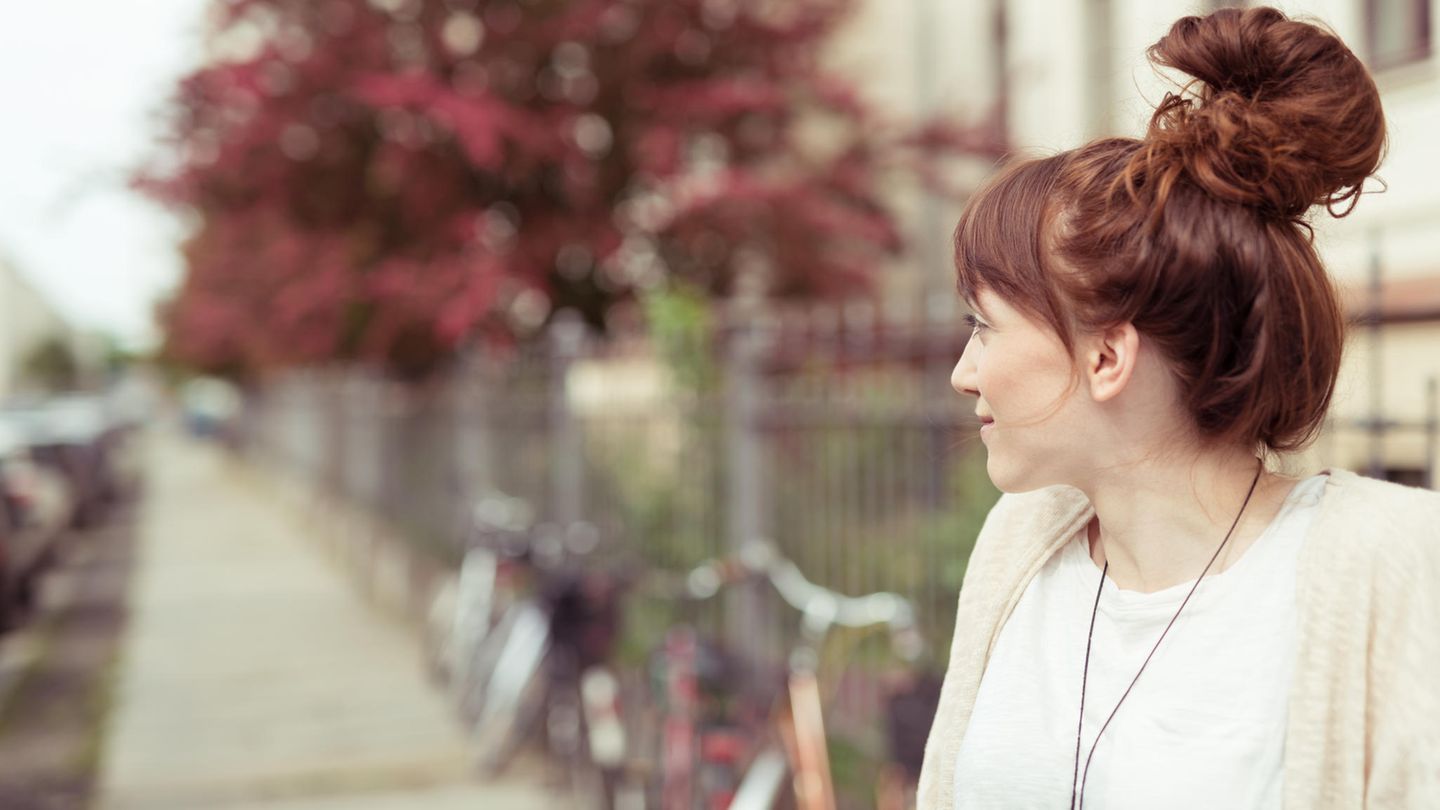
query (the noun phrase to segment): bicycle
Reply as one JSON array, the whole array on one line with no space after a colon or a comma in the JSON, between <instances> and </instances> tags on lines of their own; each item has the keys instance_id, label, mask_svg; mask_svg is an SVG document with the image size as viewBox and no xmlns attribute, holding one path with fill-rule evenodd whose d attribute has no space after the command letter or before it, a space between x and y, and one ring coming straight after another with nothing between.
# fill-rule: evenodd
<instances>
[{"instance_id":1,"label":"bicycle","mask_svg":"<svg viewBox=\"0 0 1440 810\"><path fill-rule=\"evenodd\" d=\"M473 690L475 656L485 638L494 630L507 605L513 598L519 565L517 558L526 544L525 535L531 528L531 508L524 500L493 492L478 500L471 511L464 532L465 551L458 576L442 585L432 598L422 637L423 665L433 681L450 689L457 705L462 705L464 694Z\"/></svg>"},{"instance_id":2,"label":"bicycle","mask_svg":"<svg viewBox=\"0 0 1440 810\"><path fill-rule=\"evenodd\" d=\"M890 629L892 645L907 664L908 677L893 688L887 706L890 757L876 786L876 806L884 810L899 810L912 805L920 755L934 709L931 692L937 700L939 679L918 670L925 651L909 602L890 592L851 598L809 583L794 564L780 557L771 545L758 541L746 545L735 557L705 562L685 576L685 587L672 590L670 597L692 607L731 586L764 578L802 617L800 638L784 668L784 697L778 707L743 697L735 685L743 676L754 680L755 665L704 641L690 622L672 625L656 655L649 704L630 708L633 716L659 705L658 716L648 715L648 725L659 730L645 734L646 722L633 722L638 752L648 752L657 764L648 770L644 806L667 810L772 808L781 803L785 776L790 773L800 810L834 806L818 677L820 655L830 629L836 625L860 628L883 625ZM727 690L726 711L714 712L705 698ZM770 734L757 753L752 741L758 734Z\"/></svg>"},{"instance_id":3,"label":"bicycle","mask_svg":"<svg viewBox=\"0 0 1440 810\"><path fill-rule=\"evenodd\" d=\"M626 725L631 743L626 773L637 785L635 806L688 810L693 807L724 807L731 793L722 772L733 765L734 754L743 748L737 729L714 723L705 705L707 695L731 691L740 666L737 658L700 635L690 614L731 586L748 580L754 574L736 558L707 560L682 575L652 571L644 576L640 589L648 596L679 605L686 618L670 626L647 659L644 682L636 687L627 704Z\"/></svg>"},{"instance_id":4,"label":"bicycle","mask_svg":"<svg viewBox=\"0 0 1440 810\"><path fill-rule=\"evenodd\" d=\"M892 593L850 598L809 583L796 567L762 543L749 544L736 558L709 561L679 577L656 571L630 577L578 569L573 563L593 551L599 538L583 523L564 531L547 523L522 530L509 523L502 530L477 519L476 541L466 560L473 571L467 586L463 568L455 612L458 688L480 769L493 774L504 769L522 742L540 732L552 758L563 762L575 794L598 797L602 807L651 806L674 810L728 806L740 810L774 806L786 773L791 771L802 810L834 807L816 669L826 636L833 626L865 627L886 623L901 657L914 661L922 649L909 603ZM801 638L788 664L786 700L770 725L779 733L737 779L725 772L740 762L748 744L738 725L708 724L698 705L703 680L732 665L701 644L692 626L678 624L667 633L661 654L664 714L648 741L634 711L621 713L621 683L608 663L620 622L621 600L630 589L641 583L652 593L698 605L730 585L763 575L802 616ZM905 785L912 785L916 765L891 769L877 788L877 804L885 809L903 806ZM529 589L513 588L521 578L529 582ZM496 573L513 568L525 577Z\"/></svg>"},{"instance_id":5,"label":"bicycle","mask_svg":"<svg viewBox=\"0 0 1440 810\"><path fill-rule=\"evenodd\" d=\"M896 594L882 591L859 597L844 595L809 582L794 563L780 556L771 545L759 541L747 549L748 564L768 580L786 604L801 613L800 632L788 658L785 691L769 725L775 734L750 762L730 804L730 810L768 810L778 805L786 773L791 775L792 791L798 810L835 810L836 800L829 759L819 678L821 654L830 631L837 626L860 629L884 625L889 630L893 649L902 660L913 666L924 656L925 648L910 602ZM893 803L894 792L876 801Z\"/></svg>"},{"instance_id":6,"label":"bicycle","mask_svg":"<svg viewBox=\"0 0 1440 810\"><path fill-rule=\"evenodd\" d=\"M576 795L599 795L605 808L613 805L625 743L618 705L618 680L607 664L618 632L620 596L625 588L624 577L576 565L598 547L598 532L589 523L517 525L477 519L473 542L464 560L454 593L438 595L432 614L452 616L447 637L432 645L449 678L460 713L467 726L476 769L491 776L506 770L525 743L539 739L553 760L560 761Z\"/></svg>"}]
</instances>

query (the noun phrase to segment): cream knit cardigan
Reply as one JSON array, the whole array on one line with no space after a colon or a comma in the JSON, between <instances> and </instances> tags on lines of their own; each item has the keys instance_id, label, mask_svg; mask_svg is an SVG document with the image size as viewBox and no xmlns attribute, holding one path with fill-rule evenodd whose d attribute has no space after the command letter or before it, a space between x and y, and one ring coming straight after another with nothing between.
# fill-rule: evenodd
<instances>
[{"instance_id":1,"label":"cream knit cardigan","mask_svg":"<svg viewBox=\"0 0 1440 810\"><path fill-rule=\"evenodd\" d=\"M1298 644L1289 708L1284 767L1284 807L1288 810L1372 808L1440 808L1440 493L1375 480L1332 468L1300 559L1297 584ZM1026 493L1004 495L991 511L979 535L961 589L953 645L937 714L928 740L919 788L920 810L952 810L955 761L991 649L1012 609L1042 565L1093 516L1093 509L1079 489L1057 486Z\"/></svg>"}]
</instances>

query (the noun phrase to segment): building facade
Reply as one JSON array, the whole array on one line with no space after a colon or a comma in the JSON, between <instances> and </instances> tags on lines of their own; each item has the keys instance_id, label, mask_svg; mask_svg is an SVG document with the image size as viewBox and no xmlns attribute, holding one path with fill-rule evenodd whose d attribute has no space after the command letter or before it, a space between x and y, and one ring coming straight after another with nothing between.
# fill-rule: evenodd
<instances>
[{"instance_id":1,"label":"building facade","mask_svg":"<svg viewBox=\"0 0 1440 810\"><path fill-rule=\"evenodd\" d=\"M15 394L23 383L24 364L27 356L44 340L58 338L73 347L77 339L71 328L54 309L12 265L0 256L0 401Z\"/></svg>"}]
</instances>

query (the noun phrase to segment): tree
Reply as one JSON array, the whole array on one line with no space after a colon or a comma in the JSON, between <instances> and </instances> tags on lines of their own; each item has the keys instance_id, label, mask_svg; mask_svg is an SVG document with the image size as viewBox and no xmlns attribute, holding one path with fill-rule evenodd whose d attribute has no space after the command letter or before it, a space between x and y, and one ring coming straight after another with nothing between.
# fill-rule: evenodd
<instances>
[{"instance_id":1,"label":"tree","mask_svg":"<svg viewBox=\"0 0 1440 810\"><path fill-rule=\"evenodd\" d=\"M80 379L80 367L72 346L64 337L52 334L38 340L29 347L20 363L21 377L25 384L40 391L55 393L73 390L78 386Z\"/></svg>"},{"instance_id":2,"label":"tree","mask_svg":"<svg viewBox=\"0 0 1440 810\"><path fill-rule=\"evenodd\" d=\"M847 0L227 0L216 5L216 48L252 41L251 53L217 61L182 80L172 108L165 152L138 180L146 191L194 215L195 231L185 246L186 276L160 312L168 353L204 368L240 372L271 366L363 358L408 374L426 373L468 340L511 341L533 335L559 307L573 308L601 330L645 291L675 279L720 298L746 288L773 298L865 295L881 258L903 248L893 217L879 200L878 185L892 169L928 170L940 153L998 149L988 130L964 131L937 122L910 132L878 120L846 83L822 72L820 48L849 8Z\"/></svg>"}]
</instances>

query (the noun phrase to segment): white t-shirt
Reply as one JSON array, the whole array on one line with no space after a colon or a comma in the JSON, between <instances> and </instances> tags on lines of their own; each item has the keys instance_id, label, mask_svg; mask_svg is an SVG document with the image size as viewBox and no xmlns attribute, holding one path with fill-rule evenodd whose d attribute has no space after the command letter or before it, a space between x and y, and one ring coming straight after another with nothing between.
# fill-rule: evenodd
<instances>
[{"instance_id":1,"label":"white t-shirt","mask_svg":"<svg viewBox=\"0 0 1440 810\"><path fill-rule=\"evenodd\" d=\"M1324 473L1299 481L1267 529L1228 570L1204 578L1096 746L1083 794L1087 810L1175 808L1280 808L1287 708L1296 642L1296 572L1299 552L1324 488ZM1072 791L1081 680L1088 627L1102 570L1090 559L1084 527L1032 579L1002 630L987 665L959 754L955 775L956 809L982 808L1068 808ZM1082 773L1096 736L1192 586L1193 580L1152 594L1121 590L1108 578L1101 593L1091 649L1079 767Z\"/></svg>"}]
</instances>

